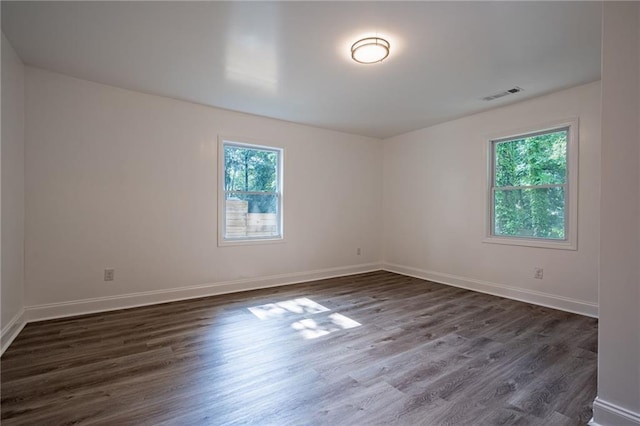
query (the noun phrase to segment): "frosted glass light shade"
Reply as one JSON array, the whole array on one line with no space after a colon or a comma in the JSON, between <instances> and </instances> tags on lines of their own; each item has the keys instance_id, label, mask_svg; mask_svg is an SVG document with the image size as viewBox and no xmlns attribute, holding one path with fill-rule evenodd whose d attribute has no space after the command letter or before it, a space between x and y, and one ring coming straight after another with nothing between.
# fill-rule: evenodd
<instances>
[{"instance_id":1,"label":"frosted glass light shade","mask_svg":"<svg viewBox=\"0 0 640 426\"><path fill-rule=\"evenodd\" d=\"M386 58L389 54L390 48L389 42L379 37L371 37L362 39L353 44L351 48L352 58L357 62L365 64L370 64L380 62Z\"/></svg>"}]
</instances>

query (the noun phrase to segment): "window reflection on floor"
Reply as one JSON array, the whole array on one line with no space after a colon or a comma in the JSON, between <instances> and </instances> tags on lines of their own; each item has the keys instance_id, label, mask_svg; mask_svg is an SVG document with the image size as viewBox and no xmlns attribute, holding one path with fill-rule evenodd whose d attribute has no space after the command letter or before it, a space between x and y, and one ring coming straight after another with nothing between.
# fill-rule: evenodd
<instances>
[{"instance_id":1,"label":"window reflection on floor","mask_svg":"<svg viewBox=\"0 0 640 426\"><path fill-rule=\"evenodd\" d=\"M361 326L360 323L350 318L339 313L329 313L330 309L323 306L308 298L299 298L280 302L266 304L248 308L251 313L261 320L274 319L278 318L290 320L297 319L291 324L291 328L297 332L305 339L314 339L340 330L349 329ZM314 318L309 318L312 314Z\"/></svg>"},{"instance_id":2,"label":"window reflection on floor","mask_svg":"<svg viewBox=\"0 0 640 426\"><path fill-rule=\"evenodd\" d=\"M337 313L333 313L327 317L328 321L317 322L313 319L304 319L293 323L291 327L299 332L304 339L312 339L343 329L348 329L360 326L361 324L343 315Z\"/></svg>"},{"instance_id":3,"label":"window reflection on floor","mask_svg":"<svg viewBox=\"0 0 640 426\"><path fill-rule=\"evenodd\" d=\"M271 303L254 307L248 308L255 316L262 320L269 318L279 318L303 314L314 314L329 311L329 309L307 298L299 298L276 303Z\"/></svg>"}]
</instances>

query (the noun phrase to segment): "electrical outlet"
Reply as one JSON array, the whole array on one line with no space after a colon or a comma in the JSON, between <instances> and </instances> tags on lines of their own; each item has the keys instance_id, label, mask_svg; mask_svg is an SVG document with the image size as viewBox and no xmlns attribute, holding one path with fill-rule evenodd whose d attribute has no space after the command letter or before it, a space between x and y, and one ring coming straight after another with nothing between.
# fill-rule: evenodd
<instances>
[{"instance_id":1,"label":"electrical outlet","mask_svg":"<svg viewBox=\"0 0 640 426\"><path fill-rule=\"evenodd\" d=\"M361 248L357 248L357 252L356 250L358 256L361 255Z\"/></svg>"},{"instance_id":2,"label":"electrical outlet","mask_svg":"<svg viewBox=\"0 0 640 426\"><path fill-rule=\"evenodd\" d=\"M534 270L533 278L536 279L543 279L543 268L535 267Z\"/></svg>"},{"instance_id":3,"label":"electrical outlet","mask_svg":"<svg viewBox=\"0 0 640 426\"><path fill-rule=\"evenodd\" d=\"M110 268L104 270L104 281L113 281L114 279L115 270Z\"/></svg>"}]
</instances>

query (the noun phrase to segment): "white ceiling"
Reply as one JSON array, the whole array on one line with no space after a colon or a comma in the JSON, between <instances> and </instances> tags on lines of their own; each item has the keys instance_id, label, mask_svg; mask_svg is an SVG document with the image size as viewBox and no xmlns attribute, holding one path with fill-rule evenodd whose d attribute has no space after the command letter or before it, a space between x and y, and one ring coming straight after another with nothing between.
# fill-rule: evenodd
<instances>
[{"instance_id":1,"label":"white ceiling","mask_svg":"<svg viewBox=\"0 0 640 426\"><path fill-rule=\"evenodd\" d=\"M384 138L487 109L600 79L600 2L168 2L2 2L2 29L25 63L88 80L244 112L353 133ZM391 41L391 55L384 62L372 65L357 64L350 59L349 46L361 36L377 33ZM480 98L517 86L524 88L524 92L487 103Z\"/></svg>"}]
</instances>

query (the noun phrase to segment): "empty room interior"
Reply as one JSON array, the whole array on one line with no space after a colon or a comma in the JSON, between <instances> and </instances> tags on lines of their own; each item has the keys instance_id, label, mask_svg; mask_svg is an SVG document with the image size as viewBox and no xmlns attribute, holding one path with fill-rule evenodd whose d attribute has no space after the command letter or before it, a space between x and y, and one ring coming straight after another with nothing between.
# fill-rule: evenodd
<instances>
[{"instance_id":1,"label":"empty room interior","mask_svg":"<svg viewBox=\"0 0 640 426\"><path fill-rule=\"evenodd\" d=\"M1 1L1 308L0 408L2 425L567 425L640 426L640 2L255 2Z\"/></svg>"}]
</instances>

